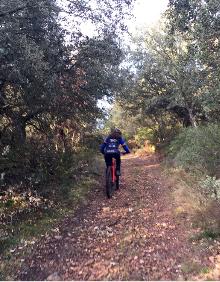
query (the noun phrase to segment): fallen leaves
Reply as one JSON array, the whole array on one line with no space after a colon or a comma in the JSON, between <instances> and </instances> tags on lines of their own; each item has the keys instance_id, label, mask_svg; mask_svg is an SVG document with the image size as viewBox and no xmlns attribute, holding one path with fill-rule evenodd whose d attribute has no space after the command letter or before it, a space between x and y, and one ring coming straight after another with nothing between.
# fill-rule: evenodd
<instances>
[{"instance_id":1,"label":"fallen leaves","mask_svg":"<svg viewBox=\"0 0 220 282\"><path fill-rule=\"evenodd\" d=\"M47 277L47 279L45 280L50 281L62 281L62 279L57 272L55 272L51 274Z\"/></svg>"},{"instance_id":2,"label":"fallen leaves","mask_svg":"<svg viewBox=\"0 0 220 282\"><path fill-rule=\"evenodd\" d=\"M102 209L104 213L109 212L110 211L110 207L103 207L103 209Z\"/></svg>"},{"instance_id":3,"label":"fallen leaves","mask_svg":"<svg viewBox=\"0 0 220 282\"><path fill-rule=\"evenodd\" d=\"M110 201L105 198L101 190L93 193L88 206L80 215L81 221L74 221L70 218L52 230L51 234L43 238L40 244L36 245L31 261L25 261L24 267L27 271L22 280L39 280L39 265L42 272L54 274L54 269L63 280L177 280L181 275L181 259L194 255L189 250L184 223L177 224L172 217L169 198L167 198L166 189L170 189L163 180L156 160L152 155L147 158L133 158L125 161L122 179L123 185ZM136 166L138 171L134 178L133 170ZM210 262L216 261L216 259L209 258Z\"/></svg>"},{"instance_id":4,"label":"fallen leaves","mask_svg":"<svg viewBox=\"0 0 220 282\"><path fill-rule=\"evenodd\" d=\"M62 236L61 236L57 235L59 236L55 236L53 237L57 240L61 240L62 238Z\"/></svg>"}]
</instances>

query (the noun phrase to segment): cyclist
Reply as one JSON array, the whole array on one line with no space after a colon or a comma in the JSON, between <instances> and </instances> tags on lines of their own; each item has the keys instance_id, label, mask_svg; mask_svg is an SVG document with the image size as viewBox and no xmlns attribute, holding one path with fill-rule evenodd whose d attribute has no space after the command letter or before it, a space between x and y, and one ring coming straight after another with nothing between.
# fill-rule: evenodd
<instances>
[{"instance_id":1,"label":"cyclist","mask_svg":"<svg viewBox=\"0 0 220 282\"><path fill-rule=\"evenodd\" d=\"M101 152L104 156L107 168L109 166L111 166L113 156L116 160L116 175L119 176L121 175L120 171L121 161L119 147L121 144L126 153L130 153L130 151L123 138L122 139L122 134L120 130L118 128L114 128L109 135L104 141L100 147L100 150Z\"/></svg>"}]
</instances>

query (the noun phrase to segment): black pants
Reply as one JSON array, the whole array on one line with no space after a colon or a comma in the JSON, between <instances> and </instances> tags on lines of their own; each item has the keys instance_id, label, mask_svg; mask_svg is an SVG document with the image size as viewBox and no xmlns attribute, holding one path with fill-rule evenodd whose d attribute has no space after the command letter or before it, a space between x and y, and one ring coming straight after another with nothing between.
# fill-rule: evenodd
<instances>
[{"instance_id":1,"label":"black pants","mask_svg":"<svg viewBox=\"0 0 220 282\"><path fill-rule=\"evenodd\" d=\"M105 154L104 158L105 157L106 166L108 166L106 167L111 166L112 162L112 158L115 158L116 160L116 170L119 170L120 171L121 162L120 153L118 154L119 153L115 153L111 154Z\"/></svg>"}]
</instances>

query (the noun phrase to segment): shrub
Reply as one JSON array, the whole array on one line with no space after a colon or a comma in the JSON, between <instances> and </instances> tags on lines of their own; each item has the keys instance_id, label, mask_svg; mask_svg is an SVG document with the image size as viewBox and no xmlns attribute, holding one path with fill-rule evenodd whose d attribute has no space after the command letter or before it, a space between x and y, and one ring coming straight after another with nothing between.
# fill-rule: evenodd
<instances>
[{"instance_id":1,"label":"shrub","mask_svg":"<svg viewBox=\"0 0 220 282\"><path fill-rule=\"evenodd\" d=\"M57 168L59 161L61 157L61 152L56 151L52 143L46 143L37 141L33 139L29 139L22 147L11 148L6 155L0 157L2 160L0 170L5 172L5 180L8 184L12 184L21 182L29 184L32 186L41 182L48 181L54 174Z\"/></svg>"},{"instance_id":2,"label":"shrub","mask_svg":"<svg viewBox=\"0 0 220 282\"><path fill-rule=\"evenodd\" d=\"M206 238L210 238L215 239L215 238L220 236L220 205L219 201L213 200L209 200L202 209L198 210L197 211L194 215L194 222L195 226L202 228L202 233L198 234L198 239Z\"/></svg>"},{"instance_id":3,"label":"shrub","mask_svg":"<svg viewBox=\"0 0 220 282\"><path fill-rule=\"evenodd\" d=\"M202 181L201 180L200 187L204 189L204 193L210 195L211 197L216 199L216 200L220 199L220 180L217 180L216 177L214 177L206 176L206 179Z\"/></svg>"},{"instance_id":4,"label":"shrub","mask_svg":"<svg viewBox=\"0 0 220 282\"><path fill-rule=\"evenodd\" d=\"M99 149L100 144L103 142L103 136L100 134L96 133L92 133L86 132L88 133L85 133L80 145L91 150L98 151Z\"/></svg>"},{"instance_id":5,"label":"shrub","mask_svg":"<svg viewBox=\"0 0 220 282\"><path fill-rule=\"evenodd\" d=\"M181 133L172 141L168 149L168 153L169 157L173 159L176 165L184 168L197 169L204 171L205 170L209 175L214 176L217 172L219 167L220 161L220 126L216 124L212 124L207 126L202 126L195 128L187 128L183 129Z\"/></svg>"},{"instance_id":6,"label":"shrub","mask_svg":"<svg viewBox=\"0 0 220 282\"><path fill-rule=\"evenodd\" d=\"M154 133L152 129L145 127L141 128L140 127L137 131L136 135L135 136L135 140L138 146L143 146L145 145L145 141L148 140L149 140L153 141L153 137Z\"/></svg>"},{"instance_id":7,"label":"shrub","mask_svg":"<svg viewBox=\"0 0 220 282\"><path fill-rule=\"evenodd\" d=\"M76 150L69 148L67 152L56 148L53 142L47 142L44 140L28 139L26 143L22 147L14 148L10 148L6 154L0 156L1 161L0 166L0 173L4 173L4 179L0 183L5 192L10 186L14 186L18 189L24 191L28 190L37 191L38 194L48 197L55 193L63 187L69 186L65 186L59 185L64 182L66 183L70 182L73 183L80 179L86 172L89 164L92 161L95 151L93 147L96 146L98 151L98 145L99 141L98 137L94 137L89 140L93 143L86 142L86 145L92 147L90 149L82 145L82 147Z\"/></svg>"}]
</instances>

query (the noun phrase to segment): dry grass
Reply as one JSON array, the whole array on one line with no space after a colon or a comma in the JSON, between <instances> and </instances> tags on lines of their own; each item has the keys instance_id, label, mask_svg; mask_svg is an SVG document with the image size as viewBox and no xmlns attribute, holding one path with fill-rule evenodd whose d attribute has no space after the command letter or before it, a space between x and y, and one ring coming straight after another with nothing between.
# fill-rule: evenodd
<instances>
[{"instance_id":1,"label":"dry grass","mask_svg":"<svg viewBox=\"0 0 220 282\"><path fill-rule=\"evenodd\" d=\"M186 218L189 225L189 240L192 241L197 250L201 249L204 253L204 246L206 246L208 259L211 263L210 265L206 265L195 263L192 261L187 261L182 264L182 272L186 274L189 273L194 273L193 280L207 281L208 280L219 280L220 274L220 260L219 251L220 244L219 240L220 236L220 202L212 199L211 197L207 197L202 191L199 184L204 177L204 173L193 174L179 168L170 168L165 167L164 170L171 188L170 191L173 201L174 211L174 215L181 220L182 217Z\"/></svg>"},{"instance_id":2,"label":"dry grass","mask_svg":"<svg viewBox=\"0 0 220 282\"><path fill-rule=\"evenodd\" d=\"M155 146L150 144L146 141L144 147L141 148L136 150L135 153L135 155L140 156L138 157L145 156L151 154L155 152Z\"/></svg>"},{"instance_id":3,"label":"dry grass","mask_svg":"<svg viewBox=\"0 0 220 282\"><path fill-rule=\"evenodd\" d=\"M181 217L188 217L193 227L197 228L201 230L201 234L197 238L217 238L220 234L220 204L219 202L208 197L202 193L200 188L199 183L201 179L201 175L193 175L189 173L182 169L177 168L173 168L165 172L172 176L169 178L170 186L173 187L171 194L175 206L174 211L174 215Z\"/></svg>"},{"instance_id":4,"label":"dry grass","mask_svg":"<svg viewBox=\"0 0 220 282\"><path fill-rule=\"evenodd\" d=\"M175 204L175 214L177 215L181 215L186 214L189 216L191 216L196 212L200 211L202 208L201 204L204 200L204 198L200 193L199 195L196 179L183 170L175 168L176 169L169 169L169 171L165 173L173 176L169 179L169 183L171 187L173 187L171 194L172 194L173 200Z\"/></svg>"}]
</instances>

